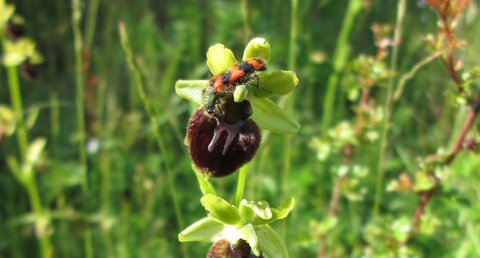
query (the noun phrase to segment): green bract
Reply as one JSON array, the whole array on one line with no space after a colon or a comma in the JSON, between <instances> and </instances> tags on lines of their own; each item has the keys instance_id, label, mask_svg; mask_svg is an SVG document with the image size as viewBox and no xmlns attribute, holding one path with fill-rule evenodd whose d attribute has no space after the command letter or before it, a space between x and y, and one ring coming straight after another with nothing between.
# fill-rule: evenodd
<instances>
[{"instance_id":1,"label":"green bract","mask_svg":"<svg viewBox=\"0 0 480 258\"><path fill-rule=\"evenodd\" d=\"M269 67L267 72L258 72L258 88L256 82L252 83L253 85L238 85L234 93L234 101L239 102L248 99L252 105L253 111L252 119L262 128L273 132L291 134L298 132L300 125L268 97L285 95L289 93L297 86L299 81L294 71L271 71ZM237 61L232 51L221 44L215 44L208 49L207 54L207 65L213 75L221 74L233 66ZM203 90L208 86L209 80L177 80L175 87L177 95L199 105L203 105ZM243 60L255 58L261 58L267 62L267 68L270 55L270 45L264 38L253 38L247 45L244 51Z\"/></svg>"},{"instance_id":2,"label":"green bract","mask_svg":"<svg viewBox=\"0 0 480 258\"><path fill-rule=\"evenodd\" d=\"M241 239L245 240L250 246L254 254L258 256L262 254L267 257L274 258L284 258L288 257L288 253L284 243L275 231L268 224L276 220L285 218L293 208L295 204L294 199L291 199L277 208L270 208L269 204L265 201L257 202L242 200L238 208L218 196L211 194L206 194L201 200L202 204L208 212L208 217L202 219L189 226L179 234L179 240L183 242L192 241L208 241L213 242L226 238L229 242L234 243Z\"/></svg>"}]
</instances>

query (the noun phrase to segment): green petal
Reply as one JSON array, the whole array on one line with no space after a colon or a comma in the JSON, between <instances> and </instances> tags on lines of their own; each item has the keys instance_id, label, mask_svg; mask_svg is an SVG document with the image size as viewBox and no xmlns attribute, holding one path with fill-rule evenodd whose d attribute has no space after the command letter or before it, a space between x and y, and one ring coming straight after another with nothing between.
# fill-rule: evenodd
<instances>
[{"instance_id":1,"label":"green petal","mask_svg":"<svg viewBox=\"0 0 480 258\"><path fill-rule=\"evenodd\" d=\"M270 43L263 38L253 38L247 45L244 51L243 60L245 60L255 58L260 58L268 62L270 57Z\"/></svg>"},{"instance_id":2,"label":"green petal","mask_svg":"<svg viewBox=\"0 0 480 258\"><path fill-rule=\"evenodd\" d=\"M180 242L199 241L213 241L214 237L222 232L224 227L223 225L208 217L206 217L196 222L188 227L179 234L178 238Z\"/></svg>"},{"instance_id":3,"label":"green petal","mask_svg":"<svg viewBox=\"0 0 480 258\"><path fill-rule=\"evenodd\" d=\"M235 225L241 222L239 213L238 208L232 205L223 199L215 195L211 194L204 195L200 200L205 209L209 212L208 216L213 219L224 224L231 225Z\"/></svg>"},{"instance_id":4,"label":"green petal","mask_svg":"<svg viewBox=\"0 0 480 258\"><path fill-rule=\"evenodd\" d=\"M242 102L247 98L248 94L248 88L244 85L239 85L235 87L235 90L233 94L234 98L234 101L238 103Z\"/></svg>"},{"instance_id":5,"label":"green petal","mask_svg":"<svg viewBox=\"0 0 480 258\"><path fill-rule=\"evenodd\" d=\"M207 87L208 83L208 80L178 80L175 85L176 94L179 96L199 105L203 104L202 103L202 94L203 90Z\"/></svg>"},{"instance_id":6,"label":"green petal","mask_svg":"<svg viewBox=\"0 0 480 258\"><path fill-rule=\"evenodd\" d=\"M263 225L259 226L255 226L256 232L258 237L260 250L264 256L268 257L283 258L287 258L289 257L287 249L285 245L280 236L276 233L274 229L268 225Z\"/></svg>"},{"instance_id":7,"label":"green petal","mask_svg":"<svg viewBox=\"0 0 480 258\"><path fill-rule=\"evenodd\" d=\"M215 75L220 74L226 71L236 63L238 63L232 51L221 44L215 44L208 49L207 54L207 65L214 76Z\"/></svg>"},{"instance_id":8,"label":"green petal","mask_svg":"<svg viewBox=\"0 0 480 258\"><path fill-rule=\"evenodd\" d=\"M252 117L259 126L264 129L277 133L292 134L297 133L300 128L299 123L292 118L287 114L276 104L268 98L257 98L250 102L252 103L253 111Z\"/></svg>"},{"instance_id":9,"label":"green petal","mask_svg":"<svg viewBox=\"0 0 480 258\"><path fill-rule=\"evenodd\" d=\"M271 217L257 216L252 219L252 224L256 225L267 224L273 222L273 221L282 219L286 218L295 205L295 200L292 198L286 202L282 204L279 208L273 208L269 209L271 212ZM259 213L255 213L256 215Z\"/></svg>"},{"instance_id":10,"label":"green petal","mask_svg":"<svg viewBox=\"0 0 480 258\"><path fill-rule=\"evenodd\" d=\"M278 96L285 95L292 91L298 84L299 80L294 71L275 71L270 73L263 73L259 74L259 87L251 87L254 95L257 97L261 97Z\"/></svg>"},{"instance_id":11,"label":"green petal","mask_svg":"<svg viewBox=\"0 0 480 258\"><path fill-rule=\"evenodd\" d=\"M238 229L241 239L245 240L249 245L256 256L260 256L259 240L255 229L252 225L253 224L248 224L242 227L243 228Z\"/></svg>"}]
</instances>

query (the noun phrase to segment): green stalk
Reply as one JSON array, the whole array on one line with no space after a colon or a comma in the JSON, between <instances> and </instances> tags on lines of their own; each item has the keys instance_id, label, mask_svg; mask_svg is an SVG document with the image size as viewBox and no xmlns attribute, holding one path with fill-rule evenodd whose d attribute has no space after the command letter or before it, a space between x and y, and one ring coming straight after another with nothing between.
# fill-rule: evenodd
<instances>
[{"instance_id":1,"label":"green stalk","mask_svg":"<svg viewBox=\"0 0 480 258\"><path fill-rule=\"evenodd\" d=\"M344 68L350 53L350 47L348 41L351 34L354 21L362 6L362 0L350 0L347 9L339 36L337 40L336 47L333 57L333 71L328 78L326 94L323 101L323 115L321 123L321 127L322 133L326 133L327 129L331 126L334 114L335 101L337 88L341 72Z\"/></svg>"},{"instance_id":2,"label":"green stalk","mask_svg":"<svg viewBox=\"0 0 480 258\"><path fill-rule=\"evenodd\" d=\"M97 15L99 3L99 0L90 0L89 2L86 21L85 34L85 50L90 53L91 53L91 49L95 31L96 26Z\"/></svg>"},{"instance_id":3,"label":"green stalk","mask_svg":"<svg viewBox=\"0 0 480 258\"><path fill-rule=\"evenodd\" d=\"M153 105L151 98L146 93L145 86L137 64L134 59L132 51L129 43L128 36L124 23L119 23L119 32L122 46L124 50L129 67L134 79L137 90L149 118L151 126L152 126L155 139L161 154L167 154L167 149L162 136L160 133L158 126L159 124L157 119L158 115ZM169 190L174 206L177 221L177 225L180 232L184 227L184 221L181 213L178 194L175 188L175 184L173 176L173 172L168 161L164 159L164 164L166 172L168 190ZM182 252L184 257L189 257L186 245L182 244Z\"/></svg>"},{"instance_id":4,"label":"green stalk","mask_svg":"<svg viewBox=\"0 0 480 258\"><path fill-rule=\"evenodd\" d=\"M48 224L50 223L50 219L44 213L42 206L41 200L37 186L36 181L34 176L32 176L25 186L29 197L30 204L35 215L36 219L47 219ZM48 258L52 257L53 252L53 248L51 245L49 234L48 232L39 232L46 235L37 236L40 246L41 258ZM47 228L47 226L44 227Z\"/></svg>"},{"instance_id":5,"label":"green stalk","mask_svg":"<svg viewBox=\"0 0 480 258\"><path fill-rule=\"evenodd\" d=\"M7 73L10 96L13 108L17 116L17 129L16 129L21 161L25 162L28 149L28 136L23 117L23 108L18 77L17 66L9 66L7 69ZM19 180L20 182L25 188L28 194L30 205L36 218L39 219L44 217L41 200L34 174L24 178L24 180ZM52 257L53 248L51 245L48 233L38 237L40 252L42 258L48 258ZM11 171L16 175L17 180L22 173L18 166L10 166L15 171ZM50 223L48 219L46 223Z\"/></svg>"},{"instance_id":6,"label":"green stalk","mask_svg":"<svg viewBox=\"0 0 480 258\"><path fill-rule=\"evenodd\" d=\"M85 146L86 142L86 133L84 103L85 98L84 93L84 79L82 70L83 66L82 57L82 36L80 28L80 23L82 14L81 9L81 0L72 0L72 17L71 15L72 22L75 64L75 73L76 95L75 101L76 105L76 113L79 157L82 176L82 188L83 194L86 194L88 190L88 177L87 173L88 169L87 165L86 148ZM84 229L83 236L85 255L86 258L94 258L93 249L92 234L91 230L88 226Z\"/></svg>"},{"instance_id":7,"label":"green stalk","mask_svg":"<svg viewBox=\"0 0 480 258\"><path fill-rule=\"evenodd\" d=\"M8 66L7 69L7 73L9 89L11 102L12 102L12 106L16 114L17 118L17 126L16 133L19 146L19 150L21 155L21 160L24 161L26 157L25 156L27 152L28 146L28 137L26 128L24 123L23 114L23 106L20 91L18 76L17 66Z\"/></svg>"},{"instance_id":8,"label":"green stalk","mask_svg":"<svg viewBox=\"0 0 480 258\"><path fill-rule=\"evenodd\" d=\"M384 167L385 152L387 145L388 131L390 126L390 122L392 109L392 102L393 86L395 82L395 78L391 77L387 86L385 97L386 101L385 101L383 109L385 116L382 126L382 132L380 144L379 155L377 167L377 171L375 191L375 196L373 209L372 214L374 218L378 215L382 196L383 192L384 178ZM390 71L397 71L397 64L399 48L398 43L400 41L402 33L402 26L403 20L405 16L406 4L406 0L399 0L397 8L397 13L396 24L394 34L394 40L397 44L394 45L392 52L392 56L390 62Z\"/></svg>"},{"instance_id":9,"label":"green stalk","mask_svg":"<svg viewBox=\"0 0 480 258\"><path fill-rule=\"evenodd\" d=\"M235 204L238 208L242 199L243 199L246 182L246 180L248 169L248 164L247 164L240 168L240 170L238 176L237 186L236 191L235 200Z\"/></svg>"},{"instance_id":10,"label":"green stalk","mask_svg":"<svg viewBox=\"0 0 480 258\"><path fill-rule=\"evenodd\" d=\"M297 47L296 43L298 32L298 0L291 0L290 32L289 41L289 45L288 64L289 70L295 70L296 64L296 51ZM284 141L283 148L282 164L281 183L282 199L285 199L288 192L288 184L291 167L291 144L292 146L291 136L285 135L283 141ZM284 106L286 113L293 113L294 101L294 97L290 94L283 98ZM281 229L281 234L285 239L287 228L287 219L282 220Z\"/></svg>"},{"instance_id":11,"label":"green stalk","mask_svg":"<svg viewBox=\"0 0 480 258\"><path fill-rule=\"evenodd\" d=\"M84 191L88 190L87 169L86 149L85 148L86 139L85 112L84 102L85 98L84 94L84 77L82 69L83 65L82 58L82 35L80 30L81 10L81 0L72 0L72 23L74 39L75 70L76 97L75 101L76 105L77 133L78 135L78 148L81 167L83 177L82 188Z\"/></svg>"},{"instance_id":12,"label":"green stalk","mask_svg":"<svg viewBox=\"0 0 480 258\"><path fill-rule=\"evenodd\" d=\"M295 70L296 62L296 42L298 31L298 0L291 0L290 34L289 45L288 64L289 70ZM288 178L290 173L291 165L291 136L284 136L283 162L282 167L281 184L281 188L284 195L288 192ZM284 105L286 112L291 113L293 112L293 105L294 101L293 96L290 94L284 98Z\"/></svg>"}]
</instances>

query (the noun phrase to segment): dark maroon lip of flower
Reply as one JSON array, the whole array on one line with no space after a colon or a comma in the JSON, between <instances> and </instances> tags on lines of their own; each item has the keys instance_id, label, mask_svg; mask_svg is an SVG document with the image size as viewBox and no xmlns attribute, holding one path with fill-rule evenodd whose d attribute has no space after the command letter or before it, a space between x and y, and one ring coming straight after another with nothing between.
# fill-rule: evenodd
<instances>
[{"instance_id":1,"label":"dark maroon lip of flower","mask_svg":"<svg viewBox=\"0 0 480 258\"><path fill-rule=\"evenodd\" d=\"M222 239L214 243L208 251L207 258L262 258L263 256L258 257L251 252L251 248L246 241L241 239L235 246L231 244L228 240Z\"/></svg>"},{"instance_id":2,"label":"dark maroon lip of flower","mask_svg":"<svg viewBox=\"0 0 480 258\"><path fill-rule=\"evenodd\" d=\"M187 130L187 142L189 146L189 152L194 164L201 172L214 177L219 177L226 176L234 172L244 164L252 159L258 149L261 140L260 131L257 125L250 119L241 119L233 123L228 123L222 120L209 115L204 109L199 109L191 117Z\"/></svg>"}]
</instances>

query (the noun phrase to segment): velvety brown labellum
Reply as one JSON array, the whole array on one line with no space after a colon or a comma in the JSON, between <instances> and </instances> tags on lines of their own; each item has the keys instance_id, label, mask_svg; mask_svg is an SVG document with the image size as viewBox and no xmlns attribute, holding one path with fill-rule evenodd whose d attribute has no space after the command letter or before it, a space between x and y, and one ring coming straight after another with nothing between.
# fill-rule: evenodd
<instances>
[{"instance_id":1,"label":"velvety brown labellum","mask_svg":"<svg viewBox=\"0 0 480 258\"><path fill-rule=\"evenodd\" d=\"M23 36L24 34L24 32L22 26L19 24L9 21L6 28L6 31L9 38L10 39L14 40L19 38Z\"/></svg>"},{"instance_id":2,"label":"velvety brown labellum","mask_svg":"<svg viewBox=\"0 0 480 258\"><path fill-rule=\"evenodd\" d=\"M244 164L252 159L256 152L260 144L261 138L258 126L250 119L240 120L232 124L221 122L210 115L203 109L199 109L191 117L187 130L187 142L189 146L189 152L195 166L202 172L214 177L220 177L228 175L234 172Z\"/></svg>"},{"instance_id":3,"label":"velvety brown labellum","mask_svg":"<svg viewBox=\"0 0 480 258\"><path fill-rule=\"evenodd\" d=\"M35 67L28 61L21 64L19 70L20 68L20 73L23 79L28 80L26 81L31 81L37 78L37 71Z\"/></svg>"},{"instance_id":4,"label":"velvety brown labellum","mask_svg":"<svg viewBox=\"0 0 480 258\"><path fill-rule=\"evenodd\" d=\"M234 246L226 240L224 239L216 242L212 245L207 254L207 258L262 258L263 256L258 257L251 253L251 249L247 242L243 240L241 240Z\"/></svg>"}]
</instances>

